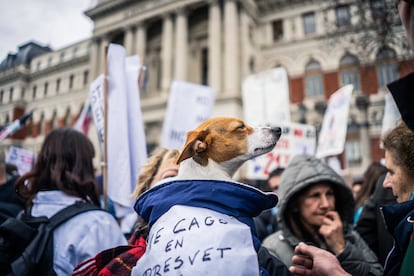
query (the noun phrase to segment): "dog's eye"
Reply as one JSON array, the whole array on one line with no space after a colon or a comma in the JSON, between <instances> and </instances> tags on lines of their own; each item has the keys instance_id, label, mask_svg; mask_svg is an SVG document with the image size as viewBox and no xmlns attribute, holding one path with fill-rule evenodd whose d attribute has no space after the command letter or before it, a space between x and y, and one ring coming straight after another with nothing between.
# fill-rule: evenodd
<instances>
[{"instance_id":1,"label":"dog's eye","mask_svg":"<svg viewBox=\"0 0 414 276\"><path fill-rule=\"evenodd\" d=\"M237 129L244 130L245 129L245 125L243 124L239 126L238 125Z\"/></svg>"}]
</instances>

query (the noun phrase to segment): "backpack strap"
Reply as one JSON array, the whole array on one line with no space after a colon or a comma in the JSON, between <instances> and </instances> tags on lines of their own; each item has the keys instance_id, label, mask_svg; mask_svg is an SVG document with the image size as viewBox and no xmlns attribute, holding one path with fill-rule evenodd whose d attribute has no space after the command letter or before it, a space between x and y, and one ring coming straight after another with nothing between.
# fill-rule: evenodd
<instances>
[{"instance_id":1,"label":"backpack strap","mask_svg":"<svg viewBox=\"0 0 414 276\"><path fill-rule=\"evenodd\" d=\"M105 211L101 208L91 203L87 202L78 201L73 204L61 210L54 215L49 219L48 228L53 231L54 229L64 222L77 215L88 211L96 210L100 210Z\"/></svg>"},{"instance_id":2,"label":"backpack strap","mask_svg":"<svg viewBox=\"0 0 414 276\"><path fill-rule=\"evenodd\" d=\"M104 210L94 204L86 202L79 201L61 210L51 217L46 225L41 225L44 229L39 229L42 235L37 235L23 252L22 255L11 264L13 275L18 275L20 276L31 275L27 273L33 271L41 266L51 264L52 266L47 273L41 275L54 275L53 270L53 232L55 228L76 215L89 211L96 210Z\"/></svg>"}]
</instances>

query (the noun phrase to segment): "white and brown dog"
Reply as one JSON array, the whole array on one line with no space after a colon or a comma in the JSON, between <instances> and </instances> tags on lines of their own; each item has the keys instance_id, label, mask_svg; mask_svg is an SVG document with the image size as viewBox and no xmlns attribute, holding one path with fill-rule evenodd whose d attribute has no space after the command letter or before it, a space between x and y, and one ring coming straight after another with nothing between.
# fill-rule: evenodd
<instances>
[{"instance_id":1,"label":"white and brown dog","mask_svg":"<svg viewBox=\"0 0 414 276\"><path fill-rule=\"evenodd\" d=\"M266 153L273 149L280 137L281 133L281 128L277 127L273 128L268 127L256 128L251 127L246 124L240 119L224 117L216 117L208 120L199 125L195 130L189 132L187 136L187 140L177 162L180 166L179 174L177 178L182 180L189 179L230 180L238 169L245 161Z\"/></svg>"},{"instance_id":2,"label":"white and brown dog","mask_svg":"<svg viewBox=\"0 0 414 276\"><path fill-rule=\"evenodd\" d=\"M231 118L214 118L204 122L194 130L189 132L186 143L177 161L180 165L178 178L160 183L141 195L135 204L134 209L149 225L146 253L138 261L132 272L132 276L181 275L268 275L266 271L267 259L259 257L258 252L262 248L255 230L253 218L266 209L274 207L277 203L277 196L273 193L265 193L253 187L232 180L233 175L245 161L270 151L276 144L281 134L281 128L253 128L245 124L242 120Z\"/></svg>"}]
</instances>

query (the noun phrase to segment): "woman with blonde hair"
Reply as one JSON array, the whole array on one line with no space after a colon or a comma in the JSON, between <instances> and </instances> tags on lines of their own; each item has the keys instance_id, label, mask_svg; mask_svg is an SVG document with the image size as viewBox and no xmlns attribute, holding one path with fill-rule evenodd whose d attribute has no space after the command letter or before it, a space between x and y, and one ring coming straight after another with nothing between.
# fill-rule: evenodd
<instances>
[{"instance_id":1,"label":"woman with blonde hair","mask_svg":"<svg viewBox=\"0 0 414 276\"><path fill-rule=\"evenodd\" d=\"M112 248L103 251L92 258L78 265L73 275L130 275L132 268L136 263L139 258L143 255L146 249L146 240L148 233L148 227L146 222L138 216L134 231L129 240L129 245ZM152 153L146 164L142 168L138 177L137 185L133 193L135 199L158 183L162 182L165 179L173 177L178 174L178 166L176 160L180 151L157 147Z\"/></svg>"}]
</instances>

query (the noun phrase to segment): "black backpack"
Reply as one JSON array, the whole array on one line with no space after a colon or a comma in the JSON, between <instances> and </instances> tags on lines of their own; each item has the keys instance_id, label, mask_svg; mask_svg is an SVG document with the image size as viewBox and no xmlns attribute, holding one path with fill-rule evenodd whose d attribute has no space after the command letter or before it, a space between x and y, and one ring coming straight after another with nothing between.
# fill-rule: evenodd
<instances>
[{"instance_id":1,"label":"black backpack","mask_svg":"<svg viewBox=\"0 0 414 276\"><path fill-rule=\"evenodd\" d=\"M79 201L61 210L49 219L46 216L36 217L23 213L17 217L9 218L0 225L0 275L14 275L18 276L33 275L56 275L53 269L53 230L58 226L67 220L83 212L94 210L103 210L94 204Z\"/></svg>"}]
</instances>

